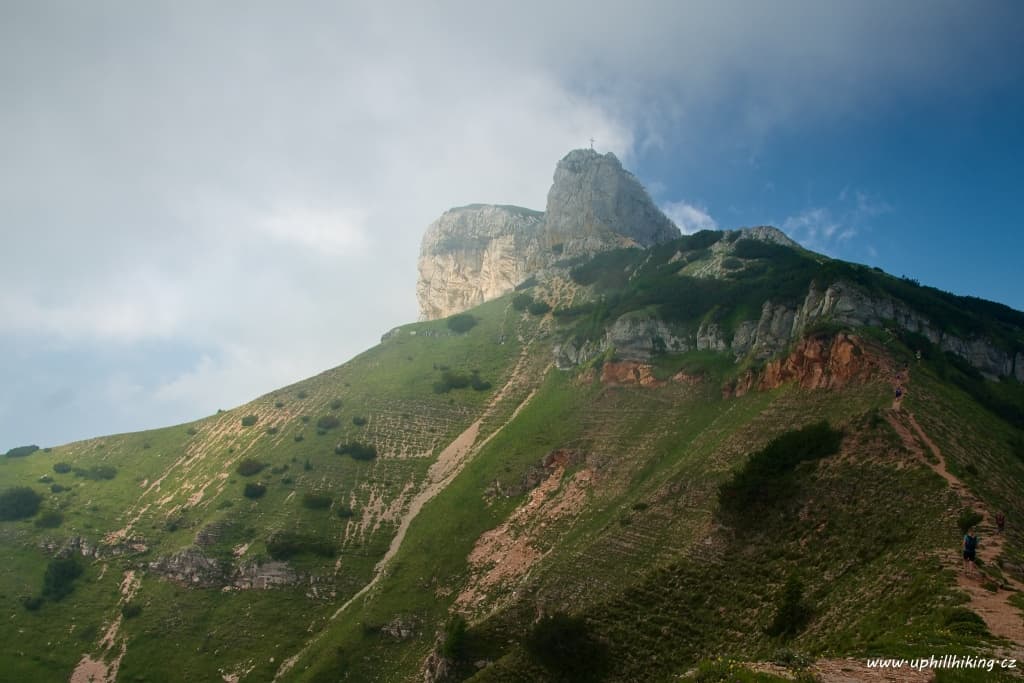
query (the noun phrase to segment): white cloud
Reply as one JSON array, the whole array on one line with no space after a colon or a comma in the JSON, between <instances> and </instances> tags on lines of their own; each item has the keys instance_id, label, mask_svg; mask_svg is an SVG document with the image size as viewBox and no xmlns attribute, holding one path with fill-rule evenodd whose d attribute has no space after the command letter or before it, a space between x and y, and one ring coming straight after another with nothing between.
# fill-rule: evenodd
<instances>
[{"instance_id":1,"label":"white cloud","mask_svg":"<svg viewBox=\"0 0 1024 683\"><path fill-rule=\"evenodd\" d=\"M542 209L556 159L594 137L599 151L614 151L628 167L640 149L672 149L707 136L709 115L725 102L741 112L734 132L739 150L780 123L821 111L865 106L900 88L958 87L968 66L973 77L998 80L1012 68L997 47L1016 39L1000 8L949 2L887 6L883 22L872 5L800 2L766 5L644 2L594 8L593 3L523 1L498 12L485 3L317 3L234 5L159 1L150 3L23 5L5 12L0 27L0 80L5 86L0 126L0 332L20 345L0 365L6 385L33 390L38 348L59 342L88 360L98 344L137 351L158 340L192 359L167 370L168 378L119 377L94 415L33 415L30 401L0 400L0 432L16 440L55 440L109 431L95 416L130 416L149 426L184 417L215 400L224 407L344 360L375 342L388 327L415 319L415 261L423 228L446 208L472 202L514 203ZM705 207L678 200L664 209L687 232L717 226ZM837 228L797 215L799 229L853 241L856 223ZM71 369L45 390L56 396L82 379ZM880 206L865 196L865 214ZM960 54L979 56L966 67Z\"/></svg>"},{"instance_id":2,"label":"white cloud","mask_svg":"<svg viewBox=\"0 0 1024 683\"><path fill-rule=\"evenodd\" d=\"M690 234L702 230L717 230L717 223L709 214L705 208L682 201L664 203L661 207L662 211L677 225L683 234Z\"/></svg>"}]
</instances>

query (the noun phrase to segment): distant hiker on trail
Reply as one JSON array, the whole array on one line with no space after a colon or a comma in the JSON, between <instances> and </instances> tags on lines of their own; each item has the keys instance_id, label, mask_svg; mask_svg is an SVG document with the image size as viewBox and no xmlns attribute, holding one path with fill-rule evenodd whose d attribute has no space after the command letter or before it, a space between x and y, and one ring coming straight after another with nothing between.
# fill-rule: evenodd
<instances>
[{"instance_id":1,"label":"distant hiker on trail","mask_svg":"<svg viewBox=\"0 0 1024 683\"><path fill-rule=\"evenodd\" d=\"M919 364L922 358L922 355L920 350L917 350L915 356L916 354L916 359Z\"/></svg>"},{"instance_id":2,"label":"distant hiker on trail","mask_svg":"<svg viewBox=\"0 0 1024 683\"><path fill-rule=\"evenodd\" d=\"M1001 512L996 514L995 519L997 526L997 533L1002 534L1005 527L1005 514Z\"/></svg>"},{"instance_id":3,"label":"distant hiker on trail","mask_svg":"<svg viewBox=\"0 0 1024 683\"><path fill-rule=\"evenodd\" d=\"M975 529L971 528L964 537L963 542L963 554L964 570L965 574L969 575L973 574L976 568L975 563L978 540Z\"/></svg>"},{"instance_id":4,"label":"distant hiker on trail","mask_svg":"<svg viewBox=\"0 0 1024 683\"><path fill-rule=\"evenodd\" d=\"M897 386L895 389L895 396L897 400L898 400L902 399L903 391L901 386Z\"/></svg>"}]
</instances>

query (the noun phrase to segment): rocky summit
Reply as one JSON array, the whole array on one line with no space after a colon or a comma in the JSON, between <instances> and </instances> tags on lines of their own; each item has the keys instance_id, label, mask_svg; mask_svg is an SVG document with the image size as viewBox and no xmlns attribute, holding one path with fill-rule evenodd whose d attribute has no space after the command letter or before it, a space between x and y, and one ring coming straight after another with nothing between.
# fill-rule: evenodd
<instances>
[{"instance_id":1,"label":"rocky summit","mask_svg":"<svg viewBox=\"0 0 1024 683\"><path fill-rule=\"evenodd\" d=\"M579 148L568 153L557 165L544 213L514 206L476 204L449 210L427 228L421 246L417 292L421 319L430 320L454 314L507 293L530 276L563 259L628 246L646 247L679 237L679 229L660 211L634 176L624 169L614 154Z\"/></svg>"},{"instance_id":2,"label":"rocky summit","mask_svg":"<svg viewBox=\"0 0 1024 683\"><path fill-rule=\"evenodd\" d=\"M131 681L511 683L678 681L696 682L1019 681L1010 671L950 672L929 664L882 673L869 660L969 654L978 661L1024 661L1024 313L806 250L770 225L680 235L614 157L577 149L559 162L545 213L516 207L473 205L446 211L424 236L418 292L424 319L388 331L378 345L335 368L187 424L66 444L14 446L0 458L0 640L0 679L15 681ZM964 566L961 549L966 530L980 529L975 565Z\"/></svg>"}]
</instances>

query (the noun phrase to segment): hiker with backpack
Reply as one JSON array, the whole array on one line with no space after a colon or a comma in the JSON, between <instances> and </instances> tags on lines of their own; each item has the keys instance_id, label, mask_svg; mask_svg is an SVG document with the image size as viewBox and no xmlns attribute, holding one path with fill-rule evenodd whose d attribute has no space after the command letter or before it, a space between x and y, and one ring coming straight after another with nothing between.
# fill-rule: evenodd
<instances>
[{"instance_id":1,"label":"hiker with backpack","mask_svg":"<svg viewBox=\"0 0 1024 683\"><path fill-rule=\"evenodd\" d=\"M997 527L997 533L1002 534L1004 530L1005 526L1005 514L1001 512L996 514L995 519Z\"/></svg>"},{"instance_id":2,"label":"hiker with backpack","mask_svg":"<svg viewBox=\"0 0 1024 683\"><path fill-rule=\"evenodd\" d=\"M971 527L965 535L963 541L963 554L964 570L965 574L969 575L973 574L976 568L975 564L978 539L975 528Z\"/></svg>"}]
</instances>

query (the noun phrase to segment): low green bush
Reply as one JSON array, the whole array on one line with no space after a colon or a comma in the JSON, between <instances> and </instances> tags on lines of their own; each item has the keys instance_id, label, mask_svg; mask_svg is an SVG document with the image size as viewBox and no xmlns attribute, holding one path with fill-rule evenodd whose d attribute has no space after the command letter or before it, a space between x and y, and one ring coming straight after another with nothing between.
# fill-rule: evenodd
<instances>
[{"instance_id":1,"label":"low green bush","mask_svg":"<svg viewBox=\"0 0 1024 683\"><path fill-rule=\"evenodd\" d=\"M475 327L478 322L477 318L469 314L463 313L451 316L447 321L447 325L449 329L458 333L464 333Z\"/></svg>"},{"instance_id":2,"label":"low green bush","mask_svg":"<svg viewBox=\"0 0 1024 683\"><path fill-rule=\"evenodd\" d=\"M43 580L42 597L49 600L59 601L74 591L74 581L84 573L84 567L76 557L72 557L54 559L49 562Z\"/></svg>"},{"instance_id":3,"label":"low green bush","mask_svg":"<svg viewBox=\"0 0 1024 683\"><path fill-rule=\"evenodd\" d=\"M141 615L143 607L140 605L133 602L131 603L127 603L122 606L121 612L124 619L132 619Z\"/></svg>"},{"instance_id":4,"label":"low green bush","mask_svg":"<svg viewBox=\"0 0 1024 683\"><path fill-rule=\"evenodd\" d=\"M266 464L254 459L246 458L239 462L235 469L237 473L243 476L252 476L258 474L268 466Z\"/></svg>"},{"instance_id":5,"label":"low green bush","mask_svg":"<svg viewBox=\"0 0 1024 683\"><path fill-rule=\"evenodd\" d=\"M805 601L803 593L803 584L795 577L791 576L785 584L777 610L772 621L766 629L767 635L785 640L789 639L796 635L806 627L812 615L812 611Z\"/></svg>"},{"instance_id":6,"label":"low green bush","mask_svg":"<svg viewBox=\"0 0 1024 683\"><path fill-rule=\"evenodd\" d=\"M117 468L111 465L96 465L87 468L81 467L74 468L72 472L77 477L95 481L110 480L114 479L117 474Z\"/></svg>"},{"instance_id":7,"label":"low green bush","mask_svg":"<svg viewBox=\"0 0 1024 683\"><path fill-rule=\"evenodd\" d=\"M606 646L592 635L585 620L562 613L556 613L539 619L523 643L525 650L533 661L564 679L572 681L591 681L599 679L607 665L608 657Z\"/></svg>"},{"instance_id":8,"label":"low green bush","mask_svg":"<svg viewBox=\"0 0 1024 683\"><path fill-rule=\"evenodd\" d=\"M326 431L338 427L340 424L340 419L331 415L326 415L319 418L316 424L318 429Z\"/></svg>"},{"instance_id":9,"label":"low green bush","mask_svg":"<svg viewBox=\"0 0 1024 683\"><path fill-rule=\"evenodd\" d=\"M984 519L983 515L970 508L965 508L960 513L958 517L958 526L962 534L965 533L970 529L978 525Z\"/></svg>"},{"instance_id":10,"label":"low green bush","mask_svg":"<svg viewBox=\"0 0 1024 683\"><path fill-rule=\"evenodd\" d=\"M367 423L367 418L360 416L356 416L351 419L354 426L365 426Z\"/></svg>"},{"instance_id":11,"label":"low green bush","mask_svg":"<svg viewBox=\"0 0 1024 683\"><path fill-rule=\"evenodd\" d=\"M244 427L252 426L256 424L259 418L258 415L252 414L241 418L241 425Z\"/></svg>"},{"instance_id":12,"label":"low green bush","mask_svg":"<svg viewBox=\"0 0 1024 683\"><path fill-rule=\"evenodd\" d=\"M29 611L36 611L40 609L44 602L43 598L39 596L26 596L21 598L21 603L24 608Z\"/></svg>"},{"instance_id":13,"label":"low green bush","mask_svg":"<svg viewBox=\"0 0 1024 683\"><path fill-rule=\"evenodd\" d=\"M521 293L514 296L512 300L512 305L515 310L520 311L524 311L528 309L530 305L534 303L533 297L525 293Z\"/></svg>"},{"instance_id":14,"label":"low green bush","mask_svg":"<svg viewBox=\"0 0 1024 683\"><path fill-rule=\"evenodd\" d=\"M23 457L30 455L40 449L37 445L27 445L25 446L16 447L6 451L6 457L10 458Z\"/></svg>"},{"instance_id":15,"label":"low green bush","mask_svg":"<svg viewBox=\"0 0 1024 683\"><path fill-rule=\"evenodd\" d=\"M333 410L337 410L342 407L343 403L341 399L334 399L330 404L330 408Z\"/></svg>"},{"instance_id":16,"label":"low green bush","mask_svg":"<svg viewBox=\"0 0 1024 683\"><path fill-rule=\"evenodd\" d=\"M378 455L375 446L363 444L355 441L351 441L338 444L335 449L335 453L341 455L348 455L354 459L366 461L374 459Z\"/></svg>"},{"instance_id":17,"label":"low green bush","mask_svg":"<svg viewBox=\"0 0 1024 683\"><path fill-rule=\"evenodd\" d=\"M354 512L351 507L347 505L343 505L339 504L336 509L336 513L338 517L343 518L349 518L353 516Z\"/></svg>"},{"instance_id":18,"label":"low green bush","mask_svg":"<svg viewBox=\"0 0 1024 683\"><path fill-rule=\"evenodd\" d=\"M329 495L308 492L303 494L302 505L308 509L317 510L325 509L329 508L333 501Z\"/></svg>"},{"instance_id":19,"label":"low green bush","mask_svg":"<svg viewBox=\"0 0 1024 683\"><path fill-rule=\"evenodd\" d=\"M545 302L541 301L534 301L526 308L530 314L539 316L544 315L551 311L551 306Z\"/></svg>"},{"instance_id":20,"label":"low green bush","mask_svg":"<svg viewBox=\"0 0 1024 683\"><path fill-rule=\"evenodd\" d=\"M272 534L266 541L267 552L274 560L286 560L298 555L308 554L329 559L337 555L337 548L335 544L324 538L311 534L306 534L295 532L282 531Z\"/></svg>"},{"instance_id":21,"label":"low green bush","mask_svg":"<svg viewBox=\"0 0 1024 683\"><path fill-rule=\"evenodd\" d=\"M71 472L72 468L71 464L64 462L59 462L54 464L53 464L52 468L54 472L61 474Z\"/></svg>"},{"instance_id":22,"label":"low green bush","mask_svg":"<svg viewBox=\"0 0 1024 683\"><path fill-rule=\"evenodd\" d=\"M244 485L243 495L250 499L257 499L262 497L266 492L266 487L260 483L249 482Z\"/></svg>"},{"instance_id":23,"label":"low green bush","mask_svg":"<svg viewBox=\"0 0 1024 683\"><path fill-rule=\"evenodd\" d=\"M55 528L60 527L64 520L64 516L61 512L55 511L47 511L40 515L35 521L35 525L39 528Z\"/></svg>"},{"instance_id":24,"label":"low green bush","mask_svg":"<svg viewBox=\"0 0 1024 683\"><path fill-rule=\"evenodd\" d=\"M43 497L34 490L28 487L21 486L9 488L0 493L0 521L9 521L28 518L34 516L38 511Z\"/></svg>"}]
</instances>

